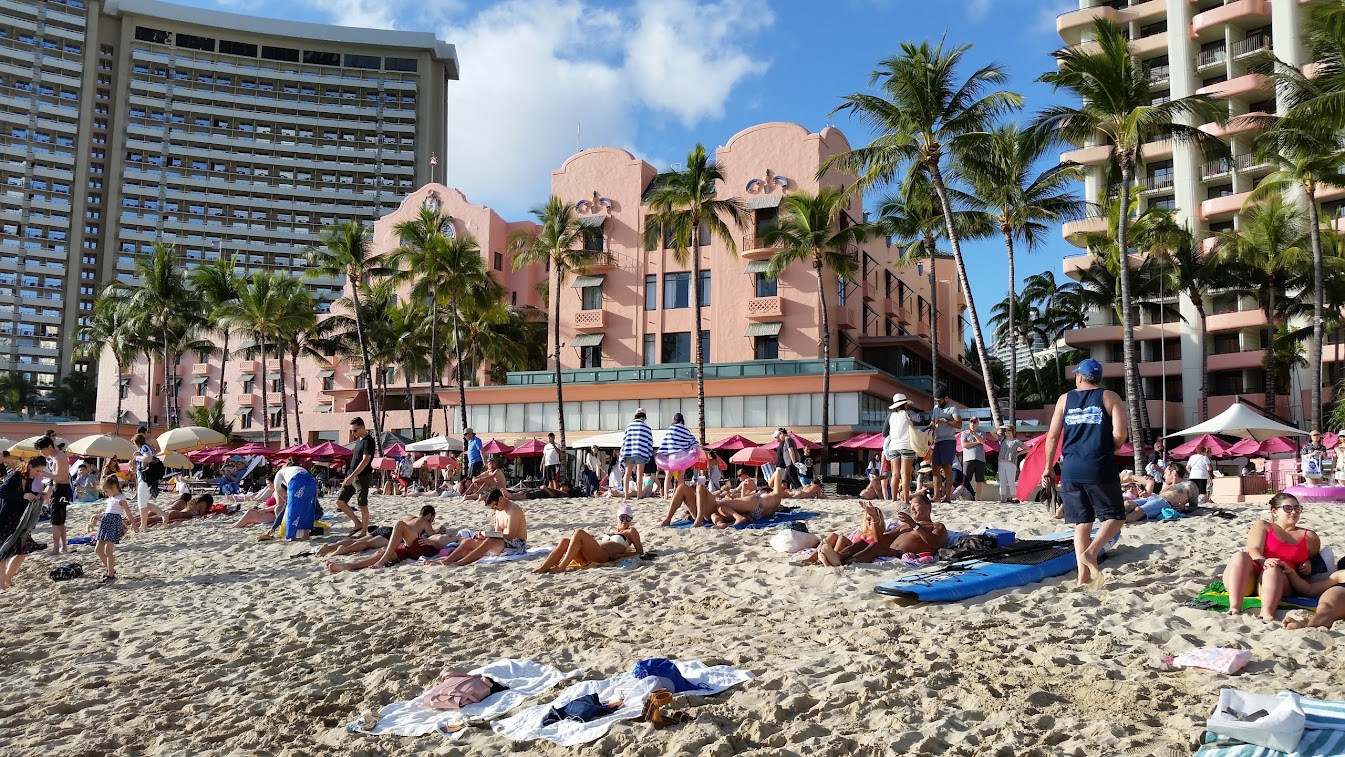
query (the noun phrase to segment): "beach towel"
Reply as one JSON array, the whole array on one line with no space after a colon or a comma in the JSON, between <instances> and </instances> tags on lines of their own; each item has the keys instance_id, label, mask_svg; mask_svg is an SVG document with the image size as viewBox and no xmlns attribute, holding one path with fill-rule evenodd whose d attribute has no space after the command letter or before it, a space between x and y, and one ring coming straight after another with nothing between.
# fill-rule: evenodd
<instances>
[{"instance_id":1,"label":"beach towel","mask_svg":"<svg viewBox=\"0 0 1345 757\"><path fill-rule=\"evenodd\" d=\"M489 555L476 561L476 565L486 565L510 562L531 559L548 554L551 550L544 547L532 548L521 554L501 555Z\"/></svg>"},{"instance_id":2,"label":"beach towel","mask_svg":"<svg viewBox=\"0 0 1345 757\"><path fill-rule=\"evenodd\" d=\"M504 715L528 699L545 693L559 683L582 675L586 670L582 668L567 673L550 666L531 661L506 658L468 672L485 676L509 688L456 711L444 711L431 708L424 703L424 694L412 700L394 703L381 708L379 722L372 728L364 729L359 721L348 725L349 732L375 735L388 734L404 736L420 736L435 732L441 728L455 727L471 719L490 720ZM448 733L449 738L459 738L462 732Z\"/></svg>"},{"instance_id":3,"label":"beach towel","mask_svg":"<svg viewBox=\"0 0 1345 757\"><path fill-rule=\"evenodd\" d=\"M768 529L785 523L808 520L820 514L812 511L795 511L791 512L778 512L768 518L745 524L731 526L737 530L751 529ZM677 529L689 529L694 521L690 519L682 519L672 523L669 527ZM706 527L710 527L714 524L707 520L702 524Z\"/></svg>"},{"instance_id":4,"label":"beach towel","mask_svg":"<svg viewBox=\"0 0 1345 757\"><path fill-rule=\"evenodd\" d=\"M1345 753L1345 702L1300 697L1299 702L1306 716L1305 729L1298 743L1292 752L1281 752L1250 744L1232 743L1213 734L1206 733L1203 746L1196 752L1196 757L1335 757Z\"/></svg>"},{"instance_id":5,"label":"beach towel","mask_svg":"<svg viewBox=\"0 0 1345 757\"><path fill-rule=\"evenodd\" d=\"M1198 596L1187 602L1187 606L1203 609L1225 612L1229 610L1229 599L1227 590L1221 582L1215 580L1204 587ZM1282 598L1277 609L1307 609L1312 610L1316 608L1318 599L1314 597L1296 597L1292 596ZM1242 609L1246 611L1261 608L1261 598L1253 596L1244 598Z\"/></svg>"},{"instance_id":6,"label":"beach towel","mask_svg":"<svg viewBox=\"0 0 1345 757\"><path fill-rule=\"evenodd\" d=\"M633 671L607 679L576 683L560 693L553 702L528 708L508 718L494 722L492 726L496 733L517 741L545 739L562 746L571 746L595 741L605 735L617 721L640 718L645 701L652 692L664 687L666 681L656 676L637 678ZM697 661L673 661L679 672L690 684L701 687L693 695L707 696L719 693L735 685L752 679L752 674L729 666L707 666ZM544 721L553 709L560 709L571 702L594 694L602 704L621 703L619 707L606 715L587 722L565 720L543 725Z\"/></svg>"}]
</instances>

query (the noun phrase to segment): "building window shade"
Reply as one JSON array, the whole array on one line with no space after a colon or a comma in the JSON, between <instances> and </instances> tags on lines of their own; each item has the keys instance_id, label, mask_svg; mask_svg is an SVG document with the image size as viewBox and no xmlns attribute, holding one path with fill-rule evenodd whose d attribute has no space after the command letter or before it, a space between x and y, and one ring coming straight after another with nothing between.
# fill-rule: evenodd
<instances>
[{"instance_id":1,"label":"building window shade","mask_svg":"<svg viewBox=\"0 0 1345 757\"><path fill-rule=\"evenodd\" d=\"M767 322L765 323L753 323L748 325L745 334L746 337L778 337L782 329L782 322Z\"/></svg>"},{"instance_id":2,"label":"building window shade","mask_svg":"<svg viewBox=\"0 0 1345 757\"><path fill-rule=\"evenodd\" d=\"M601 345L603 340L604 334L600 333L594 334L581 334L577 335L570 341L569 346L576 348L592 347Z\"/></svg>"}]
</instances>

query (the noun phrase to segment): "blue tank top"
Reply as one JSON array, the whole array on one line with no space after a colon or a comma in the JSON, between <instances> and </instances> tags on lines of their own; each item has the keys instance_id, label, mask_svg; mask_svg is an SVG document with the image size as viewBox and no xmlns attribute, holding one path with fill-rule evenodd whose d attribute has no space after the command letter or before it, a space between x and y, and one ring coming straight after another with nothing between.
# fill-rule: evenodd
<instances>
[{"instance_id":1,"label":"blue tank top","mask_svg":"<svg viewBox=\"0 0 1345 757\"><path fill-rule=\"evenodd\" d=\"M1119 474L1114 455L1115 451L1111 418L1103 404L1103 388L1085 390L1071 390L1067 396L1062 437L1061 472L1061 483L1081 483L1094 484L1119 483Z\"/></svg>"}]
</instances>

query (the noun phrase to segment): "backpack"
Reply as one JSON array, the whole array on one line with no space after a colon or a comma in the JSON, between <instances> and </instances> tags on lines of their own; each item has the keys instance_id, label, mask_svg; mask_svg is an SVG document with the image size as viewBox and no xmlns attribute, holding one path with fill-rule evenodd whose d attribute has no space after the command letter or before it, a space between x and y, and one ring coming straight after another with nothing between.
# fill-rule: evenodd
<instances>
[{"instance_id":1,"label":"backpack","mask_svg":"<svg viewBox=\"0 0 1345 757\"><path fill-rule=\"evenodd\" d=\"M425 702L429 707L439 710L458 710L465 706L481 702L493 692L493 682L484 676L454 671L449 671L442 676L439 682L426 693Z\"/></svg>"},{"instance_id":2,"label":"backpack","mask_svg":"<svg viewBox=\"0 0 1345 757\"><path fill-rule=\"evenodd\" d=\"M998 547L998 541L994 536L979 534L964 534L957 539L953 546L939 550L939 559L947 561L954 561L963 559L987 552Z\"/></svg>"},{"instance_id":3,"label":"backpack","mask_svg":"<svg viewBox=\"0 0 1345 757\"><path fill-rule=\"evenodd\" d=\"M50 571L48 575L51 580L58 582L71 580L82 577L84 572L81 564L72 562L61 566Z\"/></svg>"}]
</instances>

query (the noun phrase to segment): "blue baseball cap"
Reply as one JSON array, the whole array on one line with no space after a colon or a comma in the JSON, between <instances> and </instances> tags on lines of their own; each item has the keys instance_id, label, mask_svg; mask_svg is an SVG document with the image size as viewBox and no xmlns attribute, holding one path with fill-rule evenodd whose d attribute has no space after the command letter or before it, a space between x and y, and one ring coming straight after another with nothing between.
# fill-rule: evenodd
<instances>
[{"instance_id":1,"label":"blue baseball cap","mask_svg":"<svg viewBox=\"0 0 1345 757\"><path fill-rule=\"evenodd\" d=\"M1102 364L1091 358L1086 358L1073 368L1073 373L1081 375L1093 381L1097 381L1102 377L1103 369Z\"/></svg>"}]
</instances>

